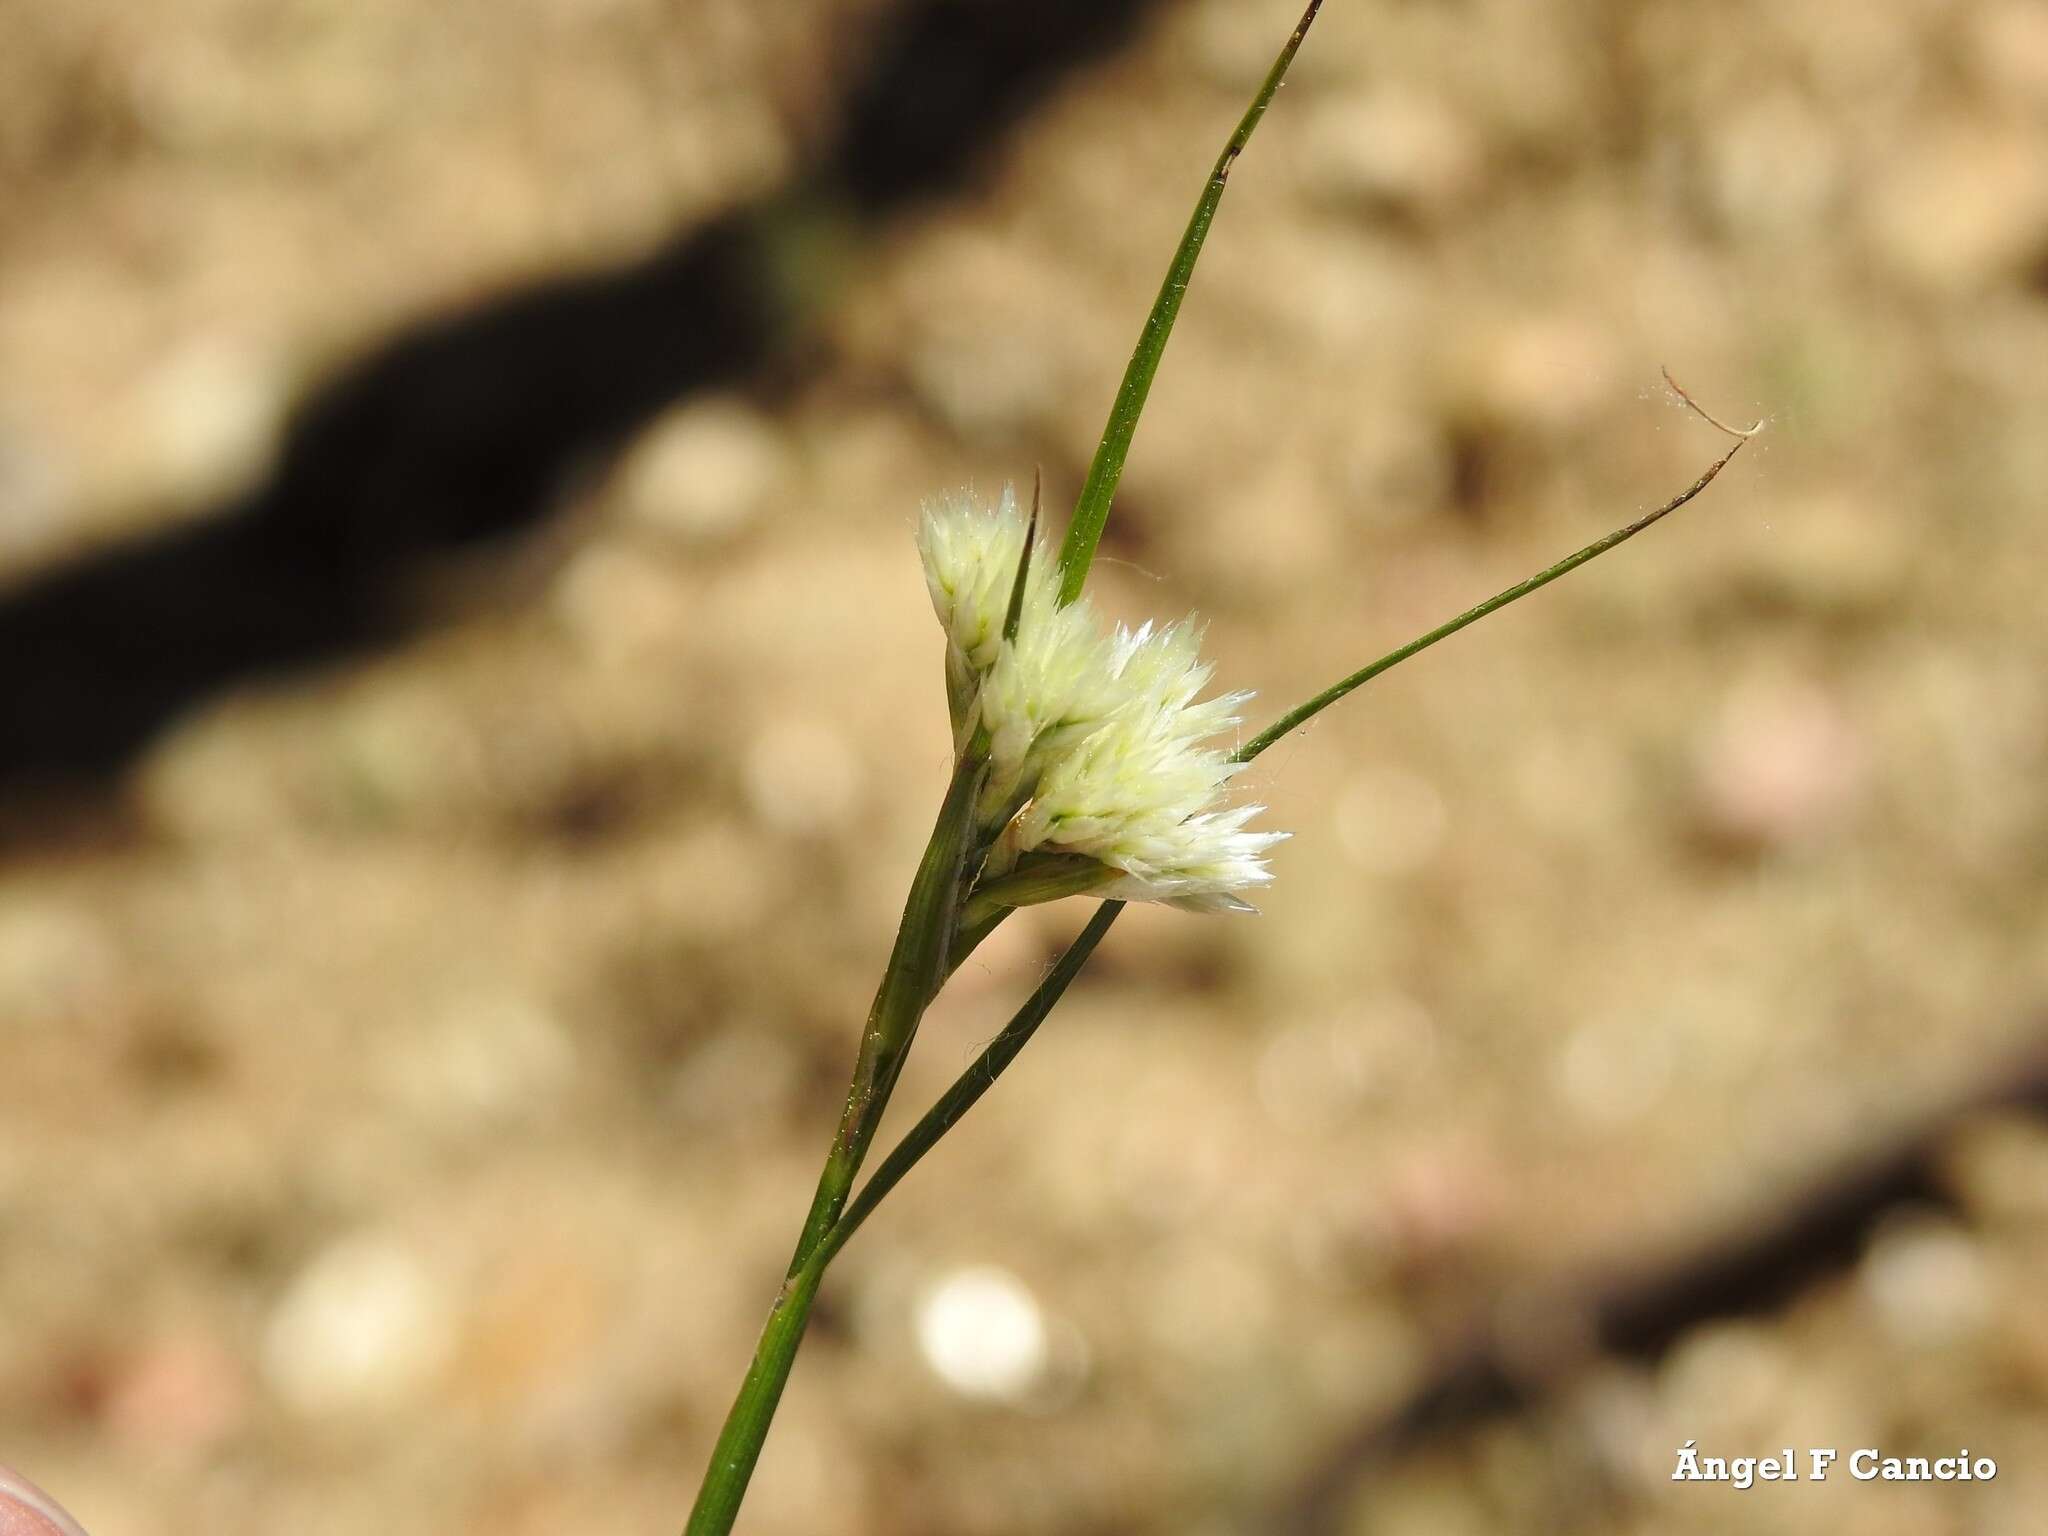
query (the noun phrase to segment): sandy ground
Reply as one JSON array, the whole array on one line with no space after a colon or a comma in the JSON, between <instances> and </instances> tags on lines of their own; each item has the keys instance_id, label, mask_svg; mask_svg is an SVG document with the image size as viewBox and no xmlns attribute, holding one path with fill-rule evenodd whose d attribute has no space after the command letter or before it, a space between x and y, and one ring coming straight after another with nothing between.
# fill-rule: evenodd
<instances>
[{"instance_id":1,"label":"sandy ground","mask_svg":"<svg viewBox=\"0 0 2048 1536\"><path fill-rule=\"evenodd\" d=\"M1139 437L1098 588L1117 616L1205 614L1220 685L1258 689L1254 721L1684 486L1721 446L1661 390L1658 366L1767 433L1695 507L1610 559L1377 683L1247 775L1288 842L1257 920L1133 912L1017 1069L847 1252L769 1448L745 1529L808 1536L1252 1532L1345 1429L1401 1401L1443 1343L1488 1318L1541 1351L1570 1329L1516 1300L1737 1232L1840 1159L1881 1143L2036 1042L2048 970L2048 636L2039 601L2048 464L2048 14L2028 1L1332 4L1236 178ZM1209 160L1293 16L1286 2L1166 4L1130 50L1074 77L1011 138L972 193L890 224L852 253L813 368L792 391L689 398L578 485L552 533L406 647L240 689L192 713L133 766L121 835L16 852L0 873L0 1449L101 1536L674 1530L792 1238L946 762L939 651L908 536L921 495L1046 473L1054 506L1072 495L1139 320ZM539 274L614 259L787 175L875 5L76 3L0 18L0 552L14 578L201 509L263 467L294 395L398 325ZM2048 1488L2048 1135L1997 1116L1951 1138L1940 1206L1894 1212L1854 1259L1765 1316L1692 1328L1658 1360L1599 1364L1539 1409L1359 1471L1343 1529L1359 1532L2032 1532ZM1006 927L932 1015L898 1102L926 1102L989 1036L1081 918L1070 904ZM1683 1441L1729 1456L1816 1445L1997 1458L1989 1485L1705 1488L1668 1480ZM959 1363L1008 1319L1024 1354L978 1397Z\"/></svg>"}]
</instances>

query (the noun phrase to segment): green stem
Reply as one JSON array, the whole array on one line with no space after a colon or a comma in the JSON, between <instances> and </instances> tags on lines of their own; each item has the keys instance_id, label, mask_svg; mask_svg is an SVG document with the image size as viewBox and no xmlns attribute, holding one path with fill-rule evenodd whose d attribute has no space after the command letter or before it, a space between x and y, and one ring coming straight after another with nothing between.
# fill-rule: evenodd
<instances>
[{"instance_id":1,"label":"green stem","mask_svg":"<svg viewBox=\"0 0 2048 1536\"><path fill-rule=\"evenodd\" d=\"M983 1055L982 1066L959 1079L876 1170L825 1237L810 1248L786 1280L765 1327L752 1363L729 1417L684 1536L724 1536L732 1527L767 1429L789 1375L826 1267L879 1203L985 1091L1022 1048L1057 1003L1114 920L1123 903L1103 902L1092 920Z\"/></svg>"},{"instance_id":2,"label":"green stem","mask_svg":"<svg viewBox=\"0 0 2048 1536\"><path fill-rule=\"evenodd\" d=\"M1234 761L1249 762L1276 742L1360 686L1460 630L1547 585L1628 540L1700 495L1745 443L1738 441L1685 490L1646 514L1420 636L1344 678L1288 712L1234 753Z\"/></svg>"},{"instance_id":3,"label":"green stem","mask_svg":"<svg viewBox=\"0 0 2048 1536\"><path fill-rule=\"evenodd\" d=\"M881 1118L922 1015L947 974L973 831L973 815L987 771L986 758L971 748L958 762L930 841L913 881L892 953L865 1026L842 1118L788 1272L793 1276L813 1248L836 1221Z\"/></svg>"},{"instance_id":4,"label":"green stem","mask_svg":"<svg viewBox=\"0 0 2048 1536\"><path fill-rule=\"evenodd\" d=\"M1021 1050L1060 999L1125 905L1115 900L1100 903L1094 916L1000 1033L877 1167L813 1257L821 1272L887 1194L991 1086Z\"/></svg>"},{"instance_id":5,"label":"green stem","mask_svg":"<svg viewBox=\"0 0 2048 1536\"><path fill-rule=\"evenodd\" d=\"M722 1536L732 1528L802 1338L823 1266L809 1263L840 1218L923 1014L949 970L967 857L974 835L973 813L988 771L986 756L972 746L958 761L932 835L913 881L895 944L865 1026L843 1113L787 1273L739 1393L721 1431L686 1529L686 1536Z\"/></svg>"},{"instance_id":6,"label":"green stem","mask_svg":"<svg viewBox=\"0 0 2048 1536\"><path fill-rule=\"evenodd\" d=\"M772 1309L746 1377L730 1411L685 1530L685 1536L724 1536L732 1529L803 1336L823 1272L823 1264L806 1264L786 1281Z\"/></svg>"},{"instance_id":7,"label":"green stem","mask_svg":"<svg viewBox=\"0 0 2048 1536\"><path fill-rule=\"evenodd\" d=\"M1311 0L1214 165L1153 304L1121 382L1103 435L1094 455L1061 550L1061 603L1071 603L1080 595L1142 412L1193 272L1227 184L1229 174L1275 96L1320 7L1321 0Z\"/></svg>"}]
</instances>

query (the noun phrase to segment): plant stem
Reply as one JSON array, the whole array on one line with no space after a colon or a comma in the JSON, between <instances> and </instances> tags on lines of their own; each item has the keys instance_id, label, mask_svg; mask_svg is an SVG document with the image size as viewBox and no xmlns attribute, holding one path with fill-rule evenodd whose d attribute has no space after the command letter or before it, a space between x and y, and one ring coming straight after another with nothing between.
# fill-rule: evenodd
<instances>
[{"instance_id":1,"label":"plant stem","mask_svg":"<svg viewBox=\"0 0 2048 1536\"><path fill-rule=\"evenodd\" d=\"M725 1536L732 1528L803 1336L823 1272L823 1265L806 1265L785 1281L765 1326L754 1357L723 1428L685 1530L685 1536Z\"/></svg>"},{"instance_id":2,"label":"plant stem","mask_svg":"<svg viewBox=\"0 0 2048 1536\"><path fill-rule=\"evenodd\" d=\"M987 774L987 758L975 745L961 756L910 891L894 947L865 1026L843 1113L789 1267L746 1376L721 1431L686 1528L686 1536L724 1536L733 1525L802 1338L824 1265L810 1262L840 1218L924 1012L948 971L976 805Z\"/></svg>"},{"instance_id":3,"label":"plant stem","mask_svg":"<svg viewBox=\"0 0 2048 1536\"><path fill-rule=\"evenodd\" d=\"M896 1184L973 1104L1028 1041L1063 994L1116 917L1122 902L1103 902L1089 924L984 1054L987 1070L961 1078L884 1161L822 1241L813 1245L794 1267L779 1294L717 1448L684 1536L722 1536L731 1529L765 1434L793 1364L818 1289L831 1260Z\"/></svg>"},{"instance_id":4,"label":"plant stem","mask_svg":"<svg viewBox=\"0 0 2048 1536\"><path fill-rule=\"evenodd\" d=\"M788 1272L793 1277L811 1250L836 1221L881 1118L922 1015L947 974L962 893L966 857L973 833L973 814L987 771L986 757L970 747L957 764L930 841L915 875L892 953L865 1026L842 1118Z\"/></svg>"},{"instance_id":5,"label":"plant stem","mask_svg":"<svg viewBox=\"0 0 2048 1536\"><path fill-rule=\"evenodd\" d=\"M977 1059L889 1153L849 1205L811 1261L823 1269L881 1201L940 1138L966 1113L1017 1055L1057 1003L1125 905L1113 900L1100 903L1095 914L1024 1004Z\"/></svg>"},{"instance_id":6,"label":"plant stem","mask_svg":"<svg viewBox=\"0 0 2048 1536\"><path fill-rule=\"evenodd\" d=\"M1094 455L1061 550L1061 604L1071 603L1080 595L1142 412L1193 272L1227 184L1229 173L1273 100L1320 7L1322 0L1311 0L1214 165L1159 290L1117 392L1103 436Z\"/></svg>"}]
</instances>

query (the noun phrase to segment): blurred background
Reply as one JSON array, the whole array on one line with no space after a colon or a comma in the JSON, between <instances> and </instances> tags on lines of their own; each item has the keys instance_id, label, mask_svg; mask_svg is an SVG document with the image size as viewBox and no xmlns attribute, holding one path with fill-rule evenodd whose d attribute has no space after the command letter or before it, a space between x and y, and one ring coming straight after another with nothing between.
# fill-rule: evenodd
<instances>
[{"instance_id":1,"label":"blurred background","mask_svg":"<svg viewBox=\"0 0 2048 1536\"><path fill-rule=\"evenodd\" d=\"M1296 15L1293 0L525 0L428 6L392 0L0 1L0 1450L103 1536L675 1530L786 1260L947 762L939 645L908 536L925 493L1045 474L1051 506L1070 503L1136 330L1210 161ZM2042 493L2048 488L2048 10L2033 1L1331 0L1227 198L1138 439L1094 587L1116 616L1206 614L1221 686L1258 689L1255 721L1683 487L1724 445L1663 391L1660 364L1724 416L1770 425L1701 501L1625 550L1392 674L1256 764L1250 787L1291 841L1257 920L1132 912L1021 1062L836 1266L742 1523L758 1534L2035 1532L2048 1487L2048 837ZM1072 902L1002 928L928 1019L894 1122L904 1125L993 1033L1084 916ZM1732 1489L1669 1481L1682 1442L1725 1456L1818 1446L1996 1457L1993 1484Z\"/></svg>"}]
</instances>

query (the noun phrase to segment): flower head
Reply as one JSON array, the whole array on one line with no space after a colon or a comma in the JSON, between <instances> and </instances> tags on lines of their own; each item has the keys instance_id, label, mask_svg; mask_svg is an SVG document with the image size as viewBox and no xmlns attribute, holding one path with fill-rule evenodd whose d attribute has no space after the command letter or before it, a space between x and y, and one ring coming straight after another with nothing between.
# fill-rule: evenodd
<instances>
[{"instance_id":1,"label":"flower head","mask_svg":"<svg viewBox=\"0 0 2048 1536\"><path fill-rule=\"evenodd\" d=\"M1159 901L1198 910L1250 910L1240 893L1271 881L1264 853L1288 834L1245 830L1262 806L1220 808L1219 801L1240 766L1210 740L1236 723L1247 693L1228 694L1197 702L1213 668L1199 660L1200 628L1188 620L1156 632L1149 624L1134 632L1119 630L1113 644L1112 672L1125 696L1106 721L1044 772L1034 796L1003 833L1004 856L1078 856L1113 871L1096 890L1107 898Z\"/></svg>"},{"instance_id":2,"label":"flower head","mask_svg":"<svg viewBox=\"0 0 2048 1536\"><path fill-rule=\"evenodd\" d=\"M1250 910L1240 893L1271 880L1263 853L1287 835L1245 829L1262 806L1223 808L1219 800L1239 765L1211 740L1237 723L1247 693L1199 699L1214 670L1198 656L1202 632L1192 621L1105 634L1086 600L1060 606L1058 571L1043 559L1032 558L1015 638L1002 633L1028 530L1008 490L992 510L959 495L926 506L918 537L928 584L948 641L948 684L960 744L985 731L992 771L982 805L993 843L978 890L998 904L1018 904L1086 890L1110 899L1159 901L1198 910Z\"/></svg>"},{"instance_id":3,"label":"flower head","mask_svg":"<svg viewBox=\"0 0 2048 1536\"><path fill-rule=\"evenodd\" d=\"M1102 724L1119 699L1111 672L1111 649L1086 601L1061 607L1057 569L1033 552L1015 639L1002 637L1020 562L1024 559L1027 524L1009 487L992 510L959 493L926 505L917 538L934 606L948 637L947 676L956 740L962 748L978 730L986 732L991 769L984 807L1000 820L1029 792L1049 763Z\"/></svg>"}]
</instances>

